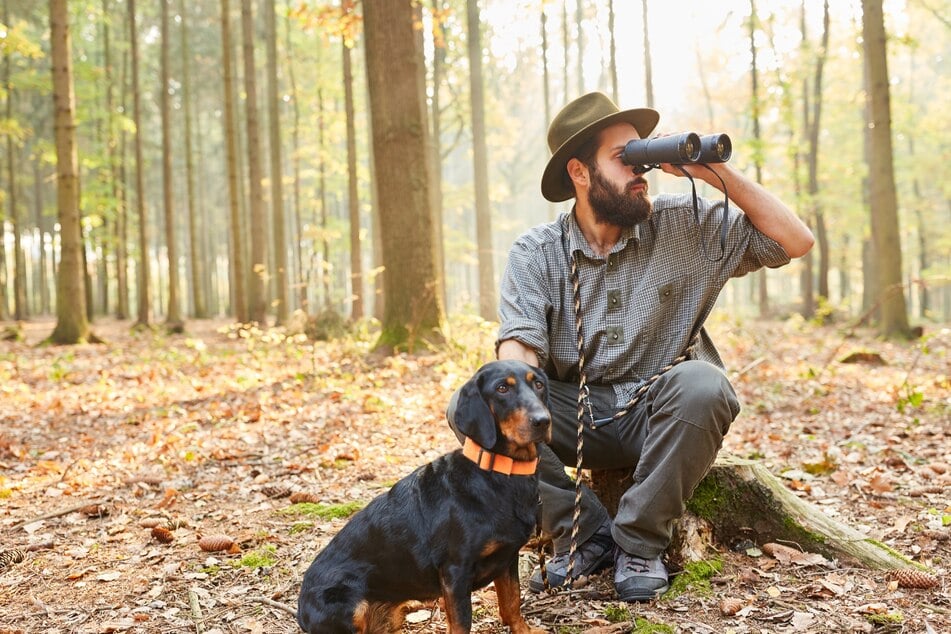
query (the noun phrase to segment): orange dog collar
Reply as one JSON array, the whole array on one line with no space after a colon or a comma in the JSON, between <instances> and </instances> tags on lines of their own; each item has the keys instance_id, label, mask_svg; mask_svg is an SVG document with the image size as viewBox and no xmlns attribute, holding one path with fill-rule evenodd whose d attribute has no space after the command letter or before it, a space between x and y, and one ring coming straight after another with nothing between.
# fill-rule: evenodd
<instances>
[{"instance_id":1,"label":"orange dog collar","mask_svg":"<svg viewBox=\"0 0 951 634\"><path fill-rule=\"evenodd\" d=\"M482 469L488 471L493 471L507 475L533 475L536 471L538 459L526 461L515 460L507 456L490 452L484 449L473 440L467 437L463 446L463 455L475 463Z\"/></svg>"}]
</instances>

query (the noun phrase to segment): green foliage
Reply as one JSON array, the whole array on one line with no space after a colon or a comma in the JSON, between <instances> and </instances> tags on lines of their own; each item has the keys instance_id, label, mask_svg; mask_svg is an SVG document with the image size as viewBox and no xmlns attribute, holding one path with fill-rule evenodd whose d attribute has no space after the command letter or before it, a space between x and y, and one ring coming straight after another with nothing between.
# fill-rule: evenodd
<instances>
[{"instance_id":1,"label":"green foliage","mask_svg":"<svg viewBox=\"0 0 951 634\"><path fill-rule=\"evenodd\" d=\"M322 520L344 519L349 517L365 506L365 503L360 501L355 501L342 504L330 505L306 502L294 504L280 511L281 513L309 517L316 517Z\"/></svg>"},{"instance_id":2,"label":"green foliage","mask_svg":"<svg viewBox=\"0 0 951 634\"><path fill-rule=\"evenodd\" d=\"M713 592L709 580L722 571L723 563L721 559L716 558L708 560L687 563L682 571L674 577L669 591L663 596L663 600L670 600L689 590L692 593L707 596Z\"/></svg>"},{"instance_id":3,"label":"green foliage","mask_svg":"<svg viewBox=\"0 0 951 634\"><path fill-rule=\"evenodd\" d=\"M253 569L265 568L273 565L277 562L276 551L276 547L270 544L245 555L238 561L234 563L235 567L241 567Z\"/></svg>"}]
</instances>

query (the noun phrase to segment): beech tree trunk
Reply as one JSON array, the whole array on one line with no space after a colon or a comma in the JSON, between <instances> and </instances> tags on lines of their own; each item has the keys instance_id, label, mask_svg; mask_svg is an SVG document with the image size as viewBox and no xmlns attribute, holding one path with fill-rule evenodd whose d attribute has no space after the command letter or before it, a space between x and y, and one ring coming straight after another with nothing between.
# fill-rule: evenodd
<instances>
[{"instance_id":1,"label":"beech tree trunk","mask_svg":"<svg viewBox=\"0 0 951 634\"><path fill-rule=\"evenodd\" d=\"M60 344L73 344L85 342L90 335L86 309L85 286L82 271L82 245L79 204L78 157L75 134L75 101L73 85L70 30L68 19L67 0L49 0L54 110L54 131L56 150L57 204L61 235L61 257L57 277L56 325L50 338L52 342Z\"/></svg>"}]
</instances>

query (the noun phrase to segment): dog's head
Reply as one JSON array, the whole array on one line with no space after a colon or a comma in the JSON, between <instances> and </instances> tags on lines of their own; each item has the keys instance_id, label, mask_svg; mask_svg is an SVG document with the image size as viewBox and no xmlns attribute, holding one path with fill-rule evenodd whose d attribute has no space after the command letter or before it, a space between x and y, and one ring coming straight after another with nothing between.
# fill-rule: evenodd
<instances>
[{"instance_id":1,"label":"dog's head","mask_svg":"<svg viewBox=\"0 0 951 634\"><path fill-rule=\"evenodd\" d=\"M460 391L453 420L458 431L471 438L485 449L519 460L532 460L537 456L536 443L551 441L551 418L548 406L548 379L542 370L519 361L506 360L490 362L481 367Z\"/></svg>"}]
</instances>

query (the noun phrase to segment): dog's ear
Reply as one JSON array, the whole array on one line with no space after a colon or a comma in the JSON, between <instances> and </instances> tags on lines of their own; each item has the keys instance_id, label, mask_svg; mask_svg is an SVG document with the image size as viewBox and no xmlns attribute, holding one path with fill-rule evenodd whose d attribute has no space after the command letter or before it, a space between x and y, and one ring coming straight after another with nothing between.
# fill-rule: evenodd
<instances>
[{"instance_id":1,"label":"dog's ear","mask_svg":"<svg viewBox=\"0 0 951 634\"><path fill-rule=\"evenodd\" d=\"M484 381L484 372L478 372L467 381L460 391L453 419L456 429L464 435L471 438L482 447L488 449L494 446L497 440L496 424L494 416L482 394L482 385Z\"/></svg>"}]
</instances>

